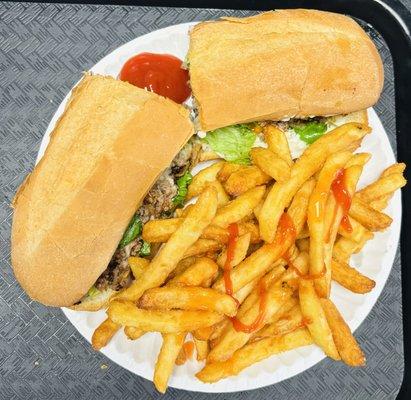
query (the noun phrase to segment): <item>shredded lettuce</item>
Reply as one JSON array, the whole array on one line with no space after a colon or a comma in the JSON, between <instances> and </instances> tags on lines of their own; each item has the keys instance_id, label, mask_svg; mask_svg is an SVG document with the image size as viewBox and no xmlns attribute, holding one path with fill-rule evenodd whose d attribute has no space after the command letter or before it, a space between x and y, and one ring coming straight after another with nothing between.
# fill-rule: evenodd
<instances>
[{"instance_id":1,"label":"shredded lettuce","mask_svg":"<svg viewBox=\"0 0 411 400\"><path fill-rule=\"evenodd\" d=\"M177 207L179 207L183 206L187 193L189 184L191 183L192 177L191 173L188 170L186 173L179 178L178 177L177 183L178 191L176 195L172 200L174 205Z\"/></svg>"},{"instance_id":2,"label":"shredded lettuce","mask_svg":"<svg viewBox=\"0 0 411 400\"><path fill-rule=\"evenodd\" d=\"M93 297L99 294L100 292L94 285L88 290L87 295L89 297Z\"/></svg>"},{"instance_id":3,"label":"shredded lettuce","mask_svg":"<svg viewBox=\"0 0 411 400\"><path fill-rule=\"evenodd\" d=\"M291 128L297 133L301 140L308 144L312 144L313 143L326 132L327 128L327 124L324 122L314 121L305 122L305 121L298 122L291 124Z\"/></svg>"},{"instance_id":4,"label":"shredded lettuce","mask_svg":"<svg viewBox=\"0 0 411 400\"><path fill-rule=\"evenodd\" d=\"M207 134L202 140L210 146L212 150L228 161L240 164L250 164L250 151L256 139L256 136L247 124L239 124L217 129L209 132Z\"/></svg>"},{"instance_id":5,"label":"shredded lettuce","mask_svg":"<svg viewBox=\"0 0 411 400\"><path fill-rule=\"evenodd\" d=\"M151 251L151 247L149 242L143 241L143 243L139 251L139 255L142 257L149 256Z\"/></svg>"},{"instance_id":6,"label":"shredded lettuce","mask_svg":"<svg viewBox=\"0 0 411 400\"><path fill-rule=\"evenodd\" d=\"M138 215L135 214L129 224L119 244L120 249L121 248L132 242L142 231L142 223Z\"/></svg>"}]
</instances>

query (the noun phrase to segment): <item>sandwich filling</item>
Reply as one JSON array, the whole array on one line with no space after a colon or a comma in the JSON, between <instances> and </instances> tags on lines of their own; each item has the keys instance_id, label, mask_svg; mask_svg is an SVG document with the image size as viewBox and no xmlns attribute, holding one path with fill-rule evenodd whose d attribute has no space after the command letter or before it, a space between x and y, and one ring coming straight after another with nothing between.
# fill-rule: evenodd
<instances>
[{"instance_id":1,"label":"sandwich filling","mask_svg":"<svg viewBox=\"0 0 411 400\"><path fill-rule=\"evenodd\" d=\"M181 206L185 198L186 188L191 176L189 171L198 163L201 147L200 141L197 137L193 137L180 151L173 160L169 168L164 171L147 194L132 220L125 233L106 270L100 276L91 290L92 292L103 291L110 289L117 291L130 284L132 278L132 274L128 262L128 257L133 256L139 256L152 258L159 248L146 243L141 237L141 233L143 224L152 219L165 218L170 218L177 207Z\"/></svg>"}]
</instances>

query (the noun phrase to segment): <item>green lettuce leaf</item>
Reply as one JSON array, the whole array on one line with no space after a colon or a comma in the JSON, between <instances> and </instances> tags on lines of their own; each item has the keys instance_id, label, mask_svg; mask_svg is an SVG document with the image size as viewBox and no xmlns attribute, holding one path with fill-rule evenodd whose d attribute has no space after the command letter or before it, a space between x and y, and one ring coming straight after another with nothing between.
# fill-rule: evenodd
<instances>
[{"instance_id":1,"label":"green lettuce leaf","mask_svg":"<svg viewBox=\"0 0 411 400\"><path fill-rule=\"evenodd\" d=\"M93 297L99 294L100 292L94 285L88 290L87 295L89 297Z\"/></svg>"},{"instance_id":2,"label":"green lettuce leaf","mask_svg":"<svg viewBox=\"0 0 411 400\"><path fill-rule=\"evenodd\" d=\"M298 122L291 124L291 128L297 133L301 140L308 144L312 144L327 131L327 127L326 123L317 121L312 121L306 122L302 122Z\"/></svg>"},{"instance_id":3,"label":"green lettuce leaf","mask_svg":"<svg viewBox=\"0 0 411 400\"><path fill-rule=\"evenodd\" d=\"M142 223L139 217L140 216L134 215L127 228L119 244L120 249L121 248L132 242L142 231Z\"/></svg>"},{"instance_id":4,"label":"green lettuce leaf","mask_svg":"<svg viewBox=\"0 0 411 400\"><path fill-rule=\"evenodd\" d=\"M149 256L151 251L151 247L149 242L143 241L143 243L139 251L139 255L142 257Z\"/></svg>"},{"instance_id":5,"label":"green lettuce leaf","mask_svg":"<svg viewBox=\"0 0 411 400\"><path fill-rule=\"evenodd\" d=\"M181 207L184 203L186 197L189 184L191 183L192 177L191 173L187 171L187 172L183 175L177 180L178 191L176 195L173 199L173 204L177 207Z\"/></svg>"},{"instance_id":6,"label":"green lettuce leaf","mask_svg":"<svg viewBox=\"0 0 411 400\"><path fill-rule=\"evenodd\" d=\"M252 131L248 125L240 124L217 129L213 131L208 132L203 141L209 145L213 151L217 153L226 160L234 163L243 164L250 164L250 151L256 139L256 135Z\"/></svg>"}]
</instances>

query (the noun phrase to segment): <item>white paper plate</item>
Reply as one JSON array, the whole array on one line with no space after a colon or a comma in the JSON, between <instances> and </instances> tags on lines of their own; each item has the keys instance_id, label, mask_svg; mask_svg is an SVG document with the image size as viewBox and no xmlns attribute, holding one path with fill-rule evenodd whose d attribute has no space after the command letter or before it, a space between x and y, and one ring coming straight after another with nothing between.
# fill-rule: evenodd
<instances>
[{"instance_id":1,"label":"white paper plate","mask_svg":"<svg viewBox=\"0 0 411 400\"><path fill-rule=\"evenodd\" d=\"M382 233L377 233L372 241L368 242L361 254L354 256L352 262L362 272L376 281L376 286L372 292L366 295L357 295L348 292L337 284L333 284L332 297L351 329L355 330L369 313L378 298L391 270L398 243L400 229L401 213L400 193L396 192L386 212L393 217L394 221L389 229ZM188 390L206 392L232 392L258 388L276 383L291 377L309 368L324 358L322 351L314 345L302 348L269 358L248 368L237 376L226 379L214 384L204 384L197 380L194 375L203 365L193 360L176 369L168 385L173 387ZM133 55L145 51L172 54L184 60L188 46L188 30L192 23L168 27L137 38L118 48L95 65L90 71L106 75L117 76L124 62ZM127 340L123 332L119 332L107 347L101 351L113 361L132 372L147 379L152 380L154 366L161 343L160 334L147 334L135 342ZM373 158L368 164L361 180L361 184L365 184L376 178L385 167L395 162L394 155L382 124L374 111L370 109L369 116L373 132L365 138L361 150L373 153ZM105 312L91 313L79 312L63 309L66 316L80 333L89 341L94 330L105 317ZM49 135L57 119L63 111L68 95L56 112L43 139L38 156L40 160L48 141Z\"/></svg>"}]
</instances>

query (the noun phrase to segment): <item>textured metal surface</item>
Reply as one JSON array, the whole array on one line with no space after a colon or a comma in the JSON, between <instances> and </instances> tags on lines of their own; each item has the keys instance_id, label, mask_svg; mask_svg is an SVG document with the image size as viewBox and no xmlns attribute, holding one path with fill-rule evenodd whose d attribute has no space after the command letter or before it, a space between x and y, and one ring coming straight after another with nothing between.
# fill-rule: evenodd
<instances>
[{"instance_id":1,"label":"textured metal surface","mask_svg":"<svg viewBox=\"0 0 411 400\"><path fill-rule=\"evenodd\" d=\"M140 35L165 26L195 20L212 19L225 14L244 15L248 13L216 10L117 7L113 6L50 5L0 3L0 240L0 399L110 399L114 398L131 399L159 398L151 383L126 371L92 349L65 318L60 310L47 308L30 301L15 281L10 264L10 242L11 211L9 204L19 184L33 165L41 138L57 106L70 88L79 78L81 73L118 46ZM272 399L276 398L299 399L385 399L394 398L401 384L403 373L401 308L400 264L398 254L392 272L379 300L356 334L367 356L367 367L360 369L349 368L340 363L325 360L296 377L272 386L253 391L234 394L209 395L169 389L163 399ZM384 58L386 77L384 92L377 109L395 149L394 90L392 64L389 52L381 38L372 29L370 32Z\"/></svg>"}]
</instances>

